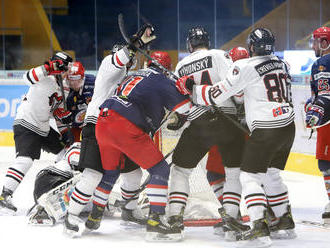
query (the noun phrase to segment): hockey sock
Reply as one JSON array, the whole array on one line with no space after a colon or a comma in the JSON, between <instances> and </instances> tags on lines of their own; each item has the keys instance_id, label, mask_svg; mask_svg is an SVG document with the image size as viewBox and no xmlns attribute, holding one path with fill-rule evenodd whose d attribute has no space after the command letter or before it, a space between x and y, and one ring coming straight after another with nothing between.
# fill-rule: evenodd
<instances>
[{"instance_id":1,"label":"hockey sock","mask_svg":"<svg viewBox=\"0 0 330 248\"><path fill-rule=\"evenodd\" d=\"M170 216L179 215L182 209L186 207L187 202L190 191L189 184L189 178L193 169L189 168L183 168L176 165L173 165L171 169L170 191L169 196L169 214Z\"/></svg>"},{"instance_id":2,"label":"hockey sock","mask_svg":"<svg viewBox=\"0 0 330 248\"><path fill-rule=\"evenodd\" d=\"M3 184L4 187L12 192L14 192L23 179L25 175L32 165L33 164L33 160L29 157L18 156L15 160L14 164L13 166L8 168L5 178L4 185Z\"/></svg>"},{"instance_id":3,"label":"hockey sock","mask_svg":"<svg viewBox=\"0 0 330 248\"><path fill-rule=\"evenodd\" d=\"M329 200L330 200L330 161L322 160L318 160L318 164L319 168L323 175L324 179L325 186Z\"/></svg>"},{"instance_id":4,"label":"hockey sock","mask_svg":"<svg viewBox=\"0 0 330 248\"><path fill-rule=\"evenodd\" d=\"M89 201L95 189L101 180L102 178L102 173L92 169L86 168L83 172L79 180L74 189L70 198L68 212L75 215L79 215L82 211Z\"/></svg>"},{"instance_id":5,"label":"hockey sock","mask_svg":"<svg viewBox=\"0 0 330 248\"><path fill-rule=\"evenodd\" d=\"M280 217L284 215L287 211L287 205L289 204L288 191L287 186L284 184L282 179L280 175L280 170L276 168L268 168L267 172L265 176L262 181L269 205L273 211L276 217Z\"/></svg>"},{"instance_id":6,"label":"hockey sock","mask_svg":"<svg viewBox=\"0 0 330 248\"><path fill-rule=\"evenodd\" d=\"M123 181L123 183L121 187L121 193L123 200L129 201L128 202L124 208L132 210L137 208L138 201L139 195L138 193L141 181L142 175L142 170L139 168L135 170L130 172L124 173L121 174Z\"/></svg>"},{"instance_id":7,"label":"hockey sock","mask_svg":"<svg viewBox=\"0 0 330 248\"><path fill-rule=\"evenodd\" d=\"M267 203L266 196L263 189L261 185L261 178L266 174L262 173L251 173L243 171L241 171L240 175L240 179L242 186L242 194L245 195L245 201L250 219L252 222L256 220L261 219L264 217L264 210L266 210Z\"/></svg>"},{"instance_id":8,"label":"hockey sock","mask_svg":"<svg viewBox=\"0 0 330 248\"><path fill-rule=\"evenodd\" d=\"M93 196L93 204L95 204L102 207L105 207L112 189L118 178L120 174L120 170L105 170L102 178L101 181L95 190Z\"/></svg>"},{"instance_id":9,"label":"hockey sock","mask_svg":"<svg viewBox=\"0 0 330 248\"><path fill-rule=\"evenodd\" d=\"M226 213L234 218L237 218L238 216L240 205L241 196L242 188L239 178L240 174L240 168L231 168L225 167L225 175L226 179L224 184L223 193L223 206L226 211Z\"/></svg>"},{"instance_id":10,"label":"hockey sock","mask_svg":"<svg viewBox=\"0 0 330 248\"><path fill-rule=\"evenodd\" d=\"M207 171L207 179L216 197L222 205L223 203L223 188L225 180L225 176L222 174L216 173L211 171Z\"/></svg>"},{"instance_id":11,"label":"hockey sock","mask_svg":"<svg viewBox=\"0 0 330 248\"><path fill-rule=\"evenodd\" d=\"M165 215L165 210L167 199L168 187L168 183L170 168L166 161L162 159L159 163L148 169L148 171L150 174L151 178L149 183L147 184L146 189L146 193L149 199L150 206L150 210L151 212L155 212L161 215Z\"/></svg>"}]
</instances>

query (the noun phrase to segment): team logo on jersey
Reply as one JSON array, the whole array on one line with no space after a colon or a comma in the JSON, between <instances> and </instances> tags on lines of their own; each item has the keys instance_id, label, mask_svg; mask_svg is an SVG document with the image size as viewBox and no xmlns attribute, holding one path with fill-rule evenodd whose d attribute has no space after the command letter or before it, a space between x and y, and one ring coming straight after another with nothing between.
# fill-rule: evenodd
<instances>
[{"instance_id":1,"label":"team logo on jersey","mask_svg":"<svg viewBox=\"0 0 330 248\"><path fill-rule=\"evenodd\" d=\"M322 65L320 65L318 69L320 72L321 70L321 72L326 70L326 67Z\"/></svg>"},{"instance_id":2,"label":"team logo on jersey","mask_svg":"<svg viewBox=\"0 0 330 248\"><path fill-rule=\"evenodd\" d=\"M232 72L234 76L238 75L240 71L238 67L235 67Z\"/></svg>"},{"instance_id":3,"label":"team logo on jersey","mask_svg":"<svg viewBox=\"0 0 330 248\"><path fill-rule=\"evenodd\" d=\"M75 118L75 122L78 124L82 123L84 120L86 114L86 110L82 110L76 114Z\"/></svg>"}]
</instances>

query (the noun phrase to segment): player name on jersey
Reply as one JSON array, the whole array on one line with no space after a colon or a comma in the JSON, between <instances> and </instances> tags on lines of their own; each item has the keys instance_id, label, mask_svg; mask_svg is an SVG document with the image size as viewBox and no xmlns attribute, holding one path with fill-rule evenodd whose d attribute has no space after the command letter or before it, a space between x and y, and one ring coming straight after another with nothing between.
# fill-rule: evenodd
<instances>
[{"instance_id":1,"label":"player name on jersey","mask_svg":"<svg viewBox=\"0 0 330 248\"><path fill-rule=\"evenodd\" d=\"M270 60L265 62L264 62L255 66L255 68L259 75L261 76L265 75L265 74L275 70L282 69L283 69L283 62L278 60Z\"/></svg>"},{"instance_id":2,"label":"player name on jersey","mask_svg":"<svg viewBox=\"0 0 330 248\"><path fill-rule=\"evenodd\" d=\"M181 68L178 71L178 72L180 76L181 77L185 75L189 75L195 72L196 72L210 68L212 68L212 58L211 56L207 56L201 59L197 60L185 65Z\"/></svg>"}]
</instances>

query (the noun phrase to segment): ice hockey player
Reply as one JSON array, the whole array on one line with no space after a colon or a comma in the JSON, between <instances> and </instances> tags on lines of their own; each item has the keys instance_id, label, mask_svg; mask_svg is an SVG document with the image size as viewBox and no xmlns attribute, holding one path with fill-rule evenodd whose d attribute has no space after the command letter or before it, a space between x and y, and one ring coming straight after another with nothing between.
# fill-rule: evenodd
<instances>
[{"instance_id":1,"label":"ice hockey player","mask_svg":"<svg viewBox=\"0 0 330 248\"><path fill-rule=\"evenodd\" d=\"M285 63L273 55L275 39L271 31L265 28L256 28L249 35L247 41L251 58L235 61L227 73L226 79L211 86L207 85L194 85L193 81L185 77L177 81L177 87L185 94L193 94L193 101L198 104L205 105L217 105L243 89L246 120L251 134L246 144L242 161L240 179L242 186L242 192L245 196L245 201L252 224L252 229L242 232L235 237L247 246L266 247L271 245L270 228L274 237L295 238L294 229L295 225L290 210L287 188L280 176L280 171L284 169L295 136L294 113L291 100L290 77ZM269 228L266 214L267 198L271 208L278 220Z\"/></svg>"},{"instance_id":2,"label":"ice hockey player","mask_svg":"<svg viewBox=\"0 0 330 248\"><path fill-rule=\"evenodd\" d=\"M29 215L29 224L38 225L53 225L59 221L62 221L67 212L67 209L72 191L81 174L77 169L80 155L80 142L76 142L69 147L61 161L58 162L51 166L49 166L39 172L36 177L34 187L34 193L35 205ZM113 193L107 201L105 209L105 216L109 217L112 216L121 203L134 212L142 212L138 205L139 194L134 193L139 190L142 174L139 168L135 168L139 171L132 170L121 171L122 182L121 189L121 194ZM92 209L92 202L88 202L82 212L89 214ZM123 218L125 224L135 224L128 220Z\"/></svg>"},{"instance_id":3,"label":"ice hockey player","mask_svg":"<svg viewBox=\"0 0 330 248\"><path fill-rule=\"evenodd\" d=\"M94 198L102 199L103 191L95 190L101 181L103 174L103 170L99 148L95 135L95 127L100 110L99 107L114 91L125 76L127 72L127 65L131 63L135 56L136 48L132 45L128 45L110 55L106 56L103 60L100 66L95 82L94 93L91 101L88 106L84 122L85 122L82 132L81 154L78 167L83 170L82 175L74 190L69 203L68 213L65 218L64 227L64 232L73 237L81 235L84 230L83 223L79 216L86 204L91 198L94 191ZM156 38L154 34L154 28L149 24L144 24L136 34L131 37L131 41L138 47L142 47Z\"/></svg>"},{"instance_id":4,"label":"ice hockey player","mask_svg":"<svg viewBox=\"0 0 330 248\"><path fill-rule=\"evenodd\" d=\"M121 161L124 154L125 154L138 165L149 172L150 178L145 190L149 200L150 208L147 224L147 228L146 241L174 241L182 239L180 228L171 228L164 219L167 198L168 182L170 168L159 149L154 143L149 134L154 134L159 128L161 122L165 115L165 108L170 111L176 111L182 114L189 112L191 105L189 98L180 94L177 90L173 81L169 79L163 74L161 69L157 68L152 62L147 69L139 70L124 79L122 83L118 88L115 95L106 100L101 106L101 110L96 127L96 135L100 150L104 172L104 185L103 192L109 192L119 176L119 170L122 166ZM167 62L170 56L164 52L157 55L156 60L168 70Z\"/></svg>"},{"instance_id":5,"label":"ice hockey player","mask_svg":"<svg viewBox=\"0 0 330 248\"><path fill-rule=\"evenodd\" d=\"M330 144L330 123L329 125L330 117L330 74L330 27L320 27L313 32L313 40L312 47L315 52L316 57L320 57L313 63L311 74L311 98L308 99L305 106L306 116L306 123L307 127L317 129L316 159L318 159L318 166L323 175L327 194L329 199L329 201L325 208L322 218L325 224L330 224L330 155L328 152L328 148Z\"/></svg>"},{"instance_id":6,"label":"ice hockey player","mask_svg":"<svg viewBox=\"0 0 330 248\"><path fill-rule=\"evenodd\" d=\"M239 176L241 160L244 144L244 133L239 129L229 120L222 115L224 113L234 120L237 120L236 116L236 106L231 98L217 106L204 106L194 107L187 119L191 123L183 132L175 148L172 158L173 165L171 169L171 180L169 198L169 223L173 226L178 226L183 229L183 214L189 195L189 178L193 170L207 153L213 145L218 145L225 167L225 184L223 173L218 173L213 170L207 171L207 178L217 196L223 186L223 197L222 202L223 206L233 218L237 218L238 214L241 195L241 186L239 180ZM211 85L216 82L223 80L232 62L227 52L215 49L210 49L210 40L207 31L202 27L197 26L190 29L187 38L187 49L191 54L179 62L175 71L178 77L187 76L195 81L199 85ZM227 237L229 240L229 232L227 232Z\"/></svg>"},{"instance_id":7,"label":"ice hockey player","mask_svg":"<svg viewBox=\"0 0 330 248\"><path fill-rule=\"evenodd\" d=\"M80 62L77 61L69 64L69 68L67 74L65 78L70 89L70 91L66 99L67 110L71 112L71 121L70 125L71 131L74 137L74 141L78 143L81 139L80 136L87 108L87 106L91 100L94 90L95 76L91 74L85 74L85 70L83 66Z\"/></svg>"},{"instance_id":8,"label":"ice hockey player","mask_svg":"<svg viewBox=\"0 0 330 248\"><path fill-rule=\"evenodd\" d=\"M16 158L14 164L8 168L0 197L0 212L13 213L18 209L12 204L11 199L13 194L32 165L34 160L40 158L41 149L51 153L58 154L64 147L66 142L62 138L60 134L50 127L49 121L56 113L56 108L63 108L61 88L61 80L62 74L68 70L68 65L73 59L65 52L56 52L49 60L42 65L31 69L24 75L24 79L30 86L28 91L17 111L13 127L16 152Z\"/></svg>"}]
</instances>

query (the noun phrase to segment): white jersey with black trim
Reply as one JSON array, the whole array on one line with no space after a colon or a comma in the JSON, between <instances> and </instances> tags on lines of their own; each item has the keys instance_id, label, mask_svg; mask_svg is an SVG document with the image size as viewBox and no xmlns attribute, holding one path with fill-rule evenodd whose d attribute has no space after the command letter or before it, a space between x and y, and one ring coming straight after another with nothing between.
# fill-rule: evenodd
<instances>
[{"instance_id":1,"label":"white jersey with black trim","mask_svg":"<svg viewBox=\"0 0 330 248\"><path fill-rule=\"evenodd\" d=\"M223 80L232 62L227 52L221 50L213 49L209 50L205 49L201 49L196 51L184 58L178 63L176 67L175 74L180 77L185 76L192 76L194 80L197 85L212 85L217 82ZM191 110L187 120L192 120L196 118L207 111L211 109L209 105L208 107L202 106L194 106ZM234 103L230 98L226 101L222 102L219 106L223 112L231 114L236 114L236 107Z\"/></svg>"},{"instance_id":2,"label":"white jersey with black trim","mask_svg":"<svg viewBox=\"0 0 330 248\"><path fill-rule=\"evenodd\" d=\"M54 76L48 76L43 65L35 68L30 69L23 77L24 80L30 87L27 93L24 97L19 107L18 107L16 116L14 121L14 125L21 125L30 130L40 135L45 137L48 135L50 128L49 122L50 118L53 118L53 112L57 107L61 106L63 107L61 90ZM68 90L65 90L65 93L68 93ZM68 89L67 86L63 88Z\"/></svg>"},{"instance_id":3,"label":"white jersey with black trim","mask_svg":"<svg viewBox=\"0 0 330 248\"><path fill-rule=\"evenodd\" d=\"M257 128L277 128L286 126L294 121L294 112L291 97L291 82L287 67L284 62L274 55L268 55L266 56L257 56L237 61L230 68L225 79L217 83L213 86L201 86L195 85L193 92L193 101L198 104L205 105L218 105L237 93L243 90L244 96L244 103L246 115L246 122L251 132Z\"/></svg>"},{"instance_id":4,"label":"white jersey with black trim","mask_svg":"<svg viewBox=\"0 0 330 248\"><path fill-rule=\"evenodd\" d=\"M118 85L122 80L125 76L127 71L126 66L130 59L129 52L125 46L124 48L118 51L113 55L109 55L104 58L101 64L96 77L94 91L91 102L88 105L84 122L96 124L99 113L100 112L99 107L107 98L113 94Z\"/></svg>"}]
</instances>

